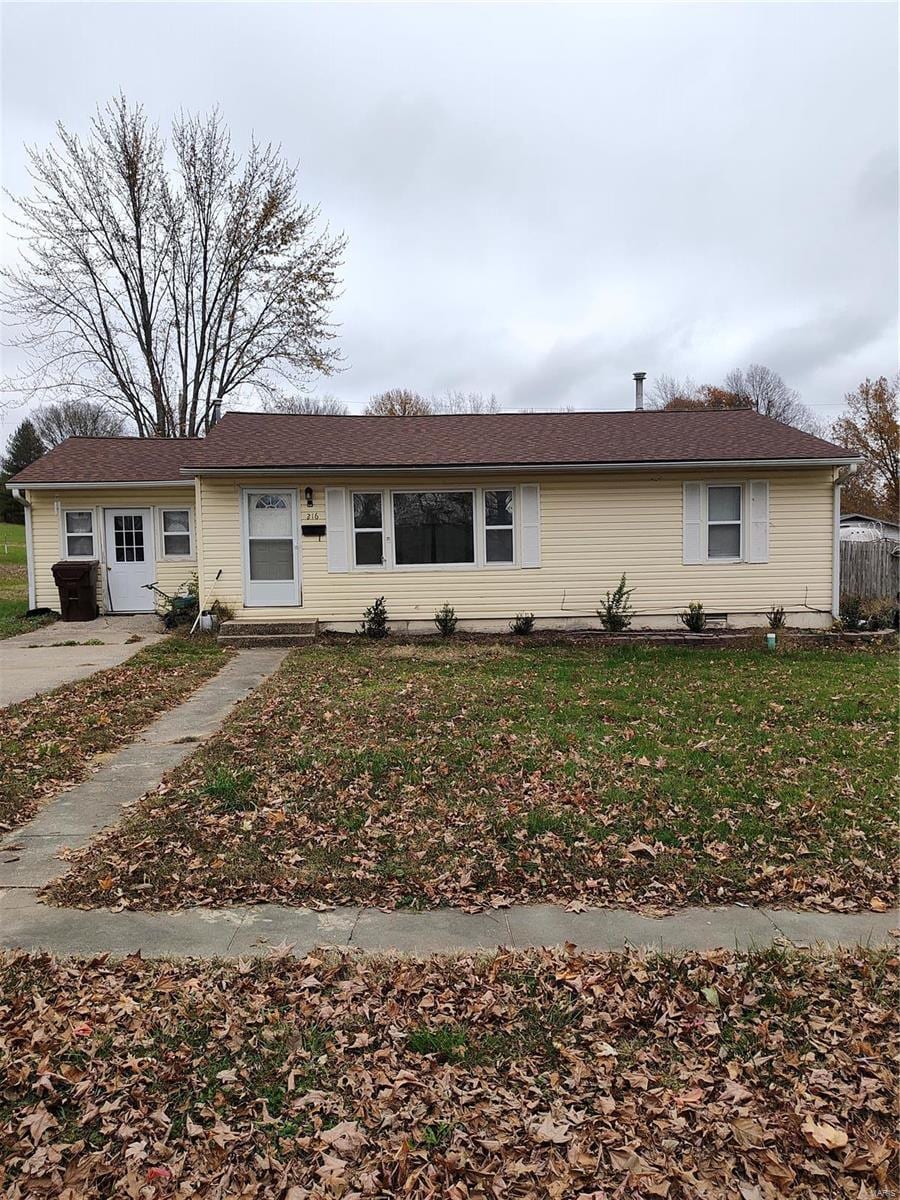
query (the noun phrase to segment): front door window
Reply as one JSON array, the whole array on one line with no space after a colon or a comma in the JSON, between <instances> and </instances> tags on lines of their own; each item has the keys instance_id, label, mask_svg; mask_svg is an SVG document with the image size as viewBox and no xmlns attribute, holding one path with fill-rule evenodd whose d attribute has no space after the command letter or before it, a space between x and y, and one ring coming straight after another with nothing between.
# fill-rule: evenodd
<instances>
[{"instance_id":1,"label":"front door window","mask_svg":"<svg viewBox=\"0 0 900 1200\"><path fill-rule=\"evenodd\" d=\"M293 530L292 513L288 498L282 494L266 493L260 495L254 494L250 496L249 519L249 554L250 578L254 581L288 581L294 579Z\"/></svg>"},{"instance_id":2,"label":"front door window","mask_svg":"<svg viewBox=\"0 0 900 1200\"><path fill-rule=\"evenodd\" d=\"M114 546L115 560L119 563L144 561L144 540L143 517L139 514L123 514L114 516Z\"/></svg>"}]
</instances>

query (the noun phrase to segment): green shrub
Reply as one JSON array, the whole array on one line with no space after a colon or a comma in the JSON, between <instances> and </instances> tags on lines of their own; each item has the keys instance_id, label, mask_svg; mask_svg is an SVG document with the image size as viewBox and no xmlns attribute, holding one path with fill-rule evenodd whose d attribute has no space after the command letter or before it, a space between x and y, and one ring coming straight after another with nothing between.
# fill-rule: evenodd
<instances>
[{"instance_id":1,"label":"green shrub","mask_svg":"<svg viewBox=\"0 0 900 1200\"><path fill-rule=\"evenodd\" d=\"M785 624L785 611L783 606L773 606L766 614L770 629L775 630L784 628Z\"/></svg>"},{"instance_id":2,"label":"green shrub","mask_svg":"<svg viewBox=\"0 0 900 1200\"><path fill-rule=\"evenodd\" d=\"M616 589L613 593L607 591L605 600L597 611L604 629L610 632L622 632L630 626L633 616L633 611L629 603L629 598L635 589L626 587L626 576L624 572Z\"/></svg>"},{"instance_id":3,"label":"green shrub","mask_svg":"<svg viewBox=\"0 0 900 1200\"><path fill-rule=\"evenodd\" d=\"M452 636L455 632L458 621L455 610L452 606L445 602L443 606L434 613L434 622L441 635L445 637Z\"/></svg>"},{"instance_id":4,"label":"green shrub","mask_svg":"<svg viewBox=\"0 0 900 1200\"><path fill-rule=\"evenodd\" d=\"M695 601L690 603L687 609L680 614L679 619L684 626L691 632L700 632L705 628L707 620L703 604Z\"/></svg>"},{"instance_id":5,"label":"green shrub","mask_svg":"<svg viewBox=\"0 0 900 1200\"><path fill-rule=\"evenodd\" d=\"M517 613L514 619L511 621L509 627L512 634L522 636L529 635L533 632L535 621L534 613Z\"/></svg>"},{"instance_id":6,"label":"green shrub","mask_svg":"<svg viewBox=\"0 0 900 1200\"><path fill-rule=\"evenodd\" d=\"M375 600L373 604L364 610L361 632L367 636L374 639L384 638L389 632L387 623L388 617L384 597L380 597Z\"/></svg>"}]
</instances>

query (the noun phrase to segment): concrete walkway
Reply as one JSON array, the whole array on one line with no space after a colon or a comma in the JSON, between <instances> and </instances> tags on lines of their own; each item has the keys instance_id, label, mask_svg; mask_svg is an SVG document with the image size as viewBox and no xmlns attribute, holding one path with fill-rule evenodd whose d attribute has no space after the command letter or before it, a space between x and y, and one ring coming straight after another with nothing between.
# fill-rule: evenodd
<instances>
[{"instance_id":1,"label":"concrete walkway","mask_svg":"<svg viewBox=\"0 0 900 1200\"><path fill-rule=\"evenodd\" d=\"M57 856L62 849L82 847L103 828L118 821L125 806L134 803L159 783L163 775L190 755L217 730L232 708L277 669L288 651L268 650L239 653L214 677L196 690L185 702L163 714L136 739L108 758L98 771L45 806L31 822L6 835L0 845L0 922L20 901L35 898L30 891L18 898L1 889L37 889L65 872L65 866Z\"/></svg>"},{"instance_id":2,"label":"concrete walkway","mask_svg":"<svg viewBox=\"0 0 900 1200\"><path fill-rule=\"evenodd\" d=\"M473 915L453 908L419 913L346 907L324 912L267 905L216 910L202 908L166 913L122 912L52 908L38 903L32 889L18 888L0 892L0 948L46 949L59 954L141 953L146 957L244 957L268 953L275 946L288 946L299 956L324 945L378 953L397 952L412 955L460 951L492 951L501 946L521 947L552 946L570 942L586 950L619 950L643 946L662 950L766 947L776 941L801 946L896 945L892 932L900 925L900 913L836 915L738 907L688 909L658 920L625 910L607 909L575 914L553 905L520 906Z\"/></svg>"},{"instance_id":3,"label":"concrete walkway","mask_svg":"<svg viewBox=\"0 0 900 1200\"><path fill-rule=\"evenodd\" d=\"M58 622L0 641L0 707L5 707L90 675L99 670L120 664L144 647L158 641L163 635L159 619L153 613L128 616L104 616L88 622ZM101 645L85 645L89 641L98 641ZM79 644L69 646L62 644L71 641Z\"/></svg>"}]
</instances>

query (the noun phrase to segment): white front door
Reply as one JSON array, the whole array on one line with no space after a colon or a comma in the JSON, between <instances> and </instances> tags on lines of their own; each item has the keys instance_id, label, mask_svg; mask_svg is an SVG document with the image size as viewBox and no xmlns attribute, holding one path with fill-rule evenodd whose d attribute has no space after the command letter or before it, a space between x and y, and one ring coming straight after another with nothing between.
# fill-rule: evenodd
<instances>
[{"instance_id":1,"label":"white front door","mask_svg":"<svg viewBox=\"0 0 900 1200\"><path fill-rule=\"evenodd\" d=\"M106 509L105 514L105 551L108 594L111 612L152 612L155 606L153 593L144 586L155 581L155 560L151 513L151 509Z\"/></svg>"},{"instance_id":2,"label":"white front door","mask_svg":"<svg viewBox=\"0 0 900 1200\"><path fill-rule=\"evenodd\" d=\"M245 605L249 607L275 607L296 606L300 604L298 540L296 490L245 489L243 493L243 502Z\"/></svg>"}]
</instances>

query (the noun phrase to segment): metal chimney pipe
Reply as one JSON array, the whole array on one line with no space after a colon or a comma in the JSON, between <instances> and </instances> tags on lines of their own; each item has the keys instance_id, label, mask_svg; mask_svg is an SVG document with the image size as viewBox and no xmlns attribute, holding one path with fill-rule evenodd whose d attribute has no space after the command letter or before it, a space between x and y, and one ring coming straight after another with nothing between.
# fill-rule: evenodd
<instances>
[{"instance_id":1,"label":"metal chimney pipe","mask_svg":"<svg viewBox=\"0 0 900 1200\"><path fill-rule=\"evenodd\" d=\"M646 372L641 371L633 373L633 378L635 382L635 411L643 411L643 383L646 377Z\"/></svg>"}]
</instances>

